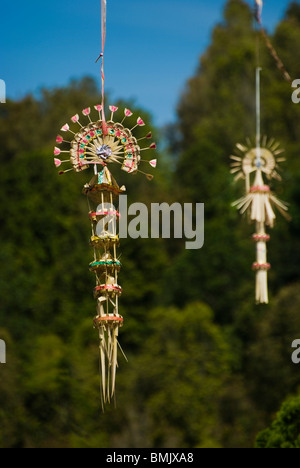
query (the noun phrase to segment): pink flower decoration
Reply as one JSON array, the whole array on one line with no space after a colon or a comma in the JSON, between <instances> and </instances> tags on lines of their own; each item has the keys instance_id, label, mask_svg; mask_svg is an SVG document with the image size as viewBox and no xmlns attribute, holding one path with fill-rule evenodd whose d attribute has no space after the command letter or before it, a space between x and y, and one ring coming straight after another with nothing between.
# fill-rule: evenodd
<instances>
[{"instance_id":1,"label":"pink flower decoration","mask_svg":"<svg viewBox=\"0 0 300 468\"><path fill-rule=\"evenodd\" d=\"M93 107L99 112L103 111L102 110L102 105L97 105Z\"/></svg>"},{"instance_id":2,"label":"pink flower decoration","mask_svg":"<svg viewBox=\"0 0 300 468\"><path fill-rule=\"evenodd\" d=\"M157 166L157 160L156 159L151 161L150 160L150 165L154 168L158 167Z\"/></svg>"},{"instance_id":3,"label":"pink flower decoration","mask_svg":"<svg viewBox=\"0 0 300 468\"><path fill-rule=\"evenodd\" d=\"M74 123L78 123L79 119L79 115L77 113L76 115L71 118L71 119Z\"/></svg>"},{"instance_id":4,"label":"pink flower decoration","mask_svg":"<svg viewBox=\"0 0 300 468\"><path fill-rule=\"evenodd\" d=\"M146 137L147 139L151 139L152 137L152 132L149 132Z\"/></svg>"},{"instance_id":5,"label":"pink flower decoration","mask_svg":"<svg viewBox=\"0 0 300 468\"><path fill-rule=\"evenodd\" d=\"M125 109L125 116L128 117L132 116L133 114L134 113L130 110L129 109Z\"/></svg>"},{"instance_id":6,"label":"pink flower decoration","mask_svg":"<svg viewBox=\"0 0 300 468\"><path fill-rule=\"evenodd\" d=\"M118 107L112 106L109 107L109 108L112 113L115 113L118 109Z\"/></svg>"},{"instance_id":7,"label":"pink flower decoration","mask_svg":"<svg viewBox=\"0 0 300 468\"><path fill-rule=\"evenodd\" d=\"M55 147L54 151L54 155L56 156L61 154L61 150L59 148Z\"/></svg>"},{"instance_id":8,"label":"pink flower decoration","mask_svg":"<svg viewBox=\"0 0 300 468\"><path fill-rule=\"evenodd\" d=\"M140 126L145 126L145 124L143 120L139 117L137 121L137 124Z\"/></svg>"},{"instance_id":9,"label":"pink flower decoration","mask_svg":"<svg viewBox=\"0 0 300 468\"><path fill-rule=\"evenodd\" d=\"M69 126L70 125L66 124L61 128L61 131L68 132L69 130Z\"/></svg>"},{"instance_id":10,"label":"pink flower decoration","mask_svg":"<svg viewBox=\"0 0 300 468\"><path fill-rule=\"evenodd\" d=\"M62 163L61 160L55 158L54 161L56 167L60 167Z\"/></svg>"},{"instance_id":11,"label":"pink flower decoration","mask_svg":"<svg viewBox=\"0 0 300 468\"><path fill-rule=\"evenodd\" d=\"M91 109L89 108L87 108L82 111L83 115L87 116L90 115Z\"/></svg>"},{"instance_id":12,"label":"pink flower decoration","mask_svg":"<svg viewBox=\"0 0 300 468\"><path fill-rule=\"evenodd\" d=\"M156 143L152 143L150 146L150 149L156 149L157 147Z\"/></svg>"},{"instance_id":13,"label":"pink flower decoration","mask_svg":"<svg viewBox=\"0 0 300 468\"><path fill-rule=\"evenodd\" d=\"M56 143L60 144L61 143L63 142L63 137L59 135L58 135L56 139Z\"/></svg>"}]
</instances>

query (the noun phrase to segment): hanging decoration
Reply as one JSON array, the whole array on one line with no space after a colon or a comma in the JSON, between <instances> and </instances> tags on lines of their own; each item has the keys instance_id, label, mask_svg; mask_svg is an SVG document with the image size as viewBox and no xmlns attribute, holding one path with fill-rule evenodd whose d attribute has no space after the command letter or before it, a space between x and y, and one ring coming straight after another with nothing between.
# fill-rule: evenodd
<instances>
[{"instance_id":1,"label":"hanging decoration","mask_svg":"<svg viewBox=\"0 0 300 468\"><path fill-rule=\"evenodd\" d=\"M269 303L268 286L268 272L271 267L267 259L267 244L271 238L267 232L267 228L273 228L276 219L275 208L287 219L290 219L287 213L288 209L287 204L278 199L271 189L270 184L273 179L282 180L279 171L279 164L286 160L281 156L283 152L276 140L261 136L261 106L260 83L261 69L258 64L256 71L256 138L254 143L249 138L245 144L237 143L235 152L232 156L231 173L235 175L235 181L245 179L245 196L240 199L233 204L243 214L247 213L250 221L255 223L256 229L253 239L256 244L256 260L253 265L253 269L256 273L256 302L265 304ZM262 23L263 0L255 0L255 19L266 44L278 67L287 81L291 83L291 78L270 41Z\"/></svg>"},{"instance_id":2,"label":"hanging decoration","mask_svg":"<svg viewBox=\"0 0 300 468\"><path fill-rule=\"evenodd\" d=\"M271 267L267 260L267 244L270 239L270 235L266 232L267 227L273 228L276 217L274 209L278 209L281 214L288 218L287 212L288 208L286 204L278 199L271 189L269 183L272 179L282 180L279 171L279 163L286 160L281 156L283 152L278 143L273 139L269 140L265 137L261 138L260 117L260 78L261 68L258 67L256 71L256 141L254 145L249 138L245 144L236 144L236 154L231 156L232 161L232 165L231 173L235 175L235 180L245 179L246 191L245 196L237 201L233 205L243 214L247 212L251 222L255 222L256 226L256 232L253 236L253 239L256 244L256 261L253 265L253 269L256 273L256 302L265 304L269 303L267 274Z\"/></svg>"},{"instance_id":3,"label":"hanging decoration","mask_svg":"<svg viewBox=\"0 0 300 468\"><path fill-rule=\"evenodd\" d=\"M141 159L141 153L148 150L156 150L156 144L151 142L152 136L151 132L146 133L144 137L137 139L134 135L135 131L146 125L141 117L137 118L132 128L125 123L133 120L133 112L127 108L122 112L115 106L109 106L110 118L106 119L104 102L105 98L104 87L104 51L106 35L106 0L102 0L101 5L102 29L102 50L98 61L101 57L102 103L94 106L94 111L89 107L82 111L83 119L77 114L71 117L70 122L65 124L60 131L68 136L58 135L56 141L57 145L54 150L54 162L59 171L60 176L72 170L79 173L93 167L94 175L90 182L84 186L83 192L88 202L92 233L90 243L93 253L93 260L89 266L90 271L94 273L96 278L96 285L94 291L94 297L97 303L97 314L94 320L94 326L98 330L100 340L101 396L103 409L105 403L110 403L115 395L116 372L118 365L118 347L124 356L118 340L119 330L123 325L123 318L119 312L119 298L123 291L117 280L121 265L117 250L119 246L118 225L119 213L116 208L119 196L127 191L124 186L120 188L109 170L114 165L119 165L123 171L130 175L140 172L146 176L148 180L152 180L154 176L139 170L140 162L146 162ZM157 163L156 158L147 163L154 169ZM120 122L115 119L115 115L120 115ZM68 163L71 167L61 170ZM66 155L64 160L60 159L62 154Z\"/></svg>"}]
</instances>

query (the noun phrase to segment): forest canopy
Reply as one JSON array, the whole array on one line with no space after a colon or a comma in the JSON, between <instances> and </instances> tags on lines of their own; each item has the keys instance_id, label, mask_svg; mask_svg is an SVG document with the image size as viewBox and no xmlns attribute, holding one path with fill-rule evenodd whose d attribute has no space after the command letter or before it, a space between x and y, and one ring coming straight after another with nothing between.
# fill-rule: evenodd
<instances>
[{"instance_id":1,"label":"forest canopy","mask_svg":"<svg viewBox=\"0 0 300 468\"><path fill-rule=\"evenodd\" d=\"M242 219L231 203L240 196L243 185L234 184L229 160L236 143L255 136L255 80L257 32L249 6L243 0L228 0L222 20L213 30L210 44L179 99L176 124L163 129L151 128L157 140L168 140L168 148L159 150L157 176L151 183L139 176L123 178L130 200L146 203L205 203L205 243L202 249L191 251L179 239L124 239L121 244L123 270L120 279L124 292L119 306L126 321L119 338L130 362L120 359L117 387L117 409L110 408L102 415L99 389L97 332L92 328L95 306L92 295L94 278L88 271L91 255L86 201L81 192L87 176L70 174L58 178L52 158L57 129L72 115L99 102L100 90L92 78L85 77L63 88L43 89L38 97L32 95L0 105L0 204L0 266L0 336L7 344L7 364L0 366L0 448L67 447L236 448L253 447L258 433L257 447L278 443L299 446L299 429L292 440L284 436L285 413L293 410L293 428L299 428L298 391L300 384L297 368L291 361L291 342L300 337L300 209L300 107L291 102L292 89L283 78L260 37L262 73L262 127L265 134L278 140L285 149L287 162L282 165L282 183L275 182L272 189L288 203L292 220L290 224L279 216L269 246L271 303L267 306L255 306L254 275L250 268L255 254L251 237L254 227ZM300 4L292 2L270 39L293 78L300 78ZM292 394L297 400L288 400L276 422L270 426L281 405ZM136 109L146 121L152 121L146 110ZM122 100L120 106L135 106Z\"/></svg>"}]
</instances>

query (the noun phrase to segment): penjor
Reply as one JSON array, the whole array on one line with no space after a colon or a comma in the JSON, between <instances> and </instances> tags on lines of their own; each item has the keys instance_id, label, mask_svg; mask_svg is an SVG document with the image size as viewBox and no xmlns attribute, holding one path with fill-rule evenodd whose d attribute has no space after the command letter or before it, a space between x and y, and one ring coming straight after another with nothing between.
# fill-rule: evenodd
<instances>
[{"instance_id":1,"label":"penjor","mask_svg":"<svg viewBox=\"0 0 300 468\"><path fill-rule=\"evenodd\" d=\"M276 217L275 212L275 208L288 219L288 208L286 204L278 199L271 189L269 183L272 179L282 180L278 172L278 164L286 160L280 156L283 152L279 144L273 139L269 141L266 137L261 138L260 119L260 75L261 69L257 67L256 74L256 100L257 120L256 143L254 146L248 138L246 145L240 144L236 144L236 153L230 157L233 160L231 173L236 175L234 180L245 179L246 187L246 195L233 204L243 214L247 212L249 216L250 221L255 223L257 232L253 235L253 239L256 244L256 260L253 264L253 269L256 273L256 303L267 304L269 301L268 288L268 272L271 267L267 260L267 244L270 238L266 227L273 228Z\"/></svg>"},{"instance_id":2,"label":"penjor","mask_svg":"<svg viewBox=\"0 0 300 468\"><path fill-rule=\"evenodd\" d=\"M106 36L106 0L101 0L102 50L97 62L101 57L102 97L102 103L94 106L94 110L89 107L82 110L83 122L78 114L71 117L70 126L68 122L60 129L66 136L58 135L56 141L57 146L54 148L55 164L58 169L64 164L68 164L72 167L59 171L60 176L70 171L80 173L90 168L94 168L94 177L84 186L83 193L87 198L88 202L92 233L90 243L93 250L93 260L88 267L96 276L96 285L94 289L94 297L97 302L97 314L94 320L94 326L99 332L100 344L101 392L102 408L115 397L115 389L118 348L122 351L118 341L119 328L123 326L123 318L119 312L119 298L123 291L117 280L121 265L117 250L119 245L118 224L119 212L114 208L120 195L127 190L124 186L120 188L108 168L112 166L119 166L121 170L130 175L140 172L146 176L148 180L152 180L153 176L139 170L140 162L148 162L153 169L157 164L157 160L144 161L141 156L144 151L156 149L156 144L152 141L152 132L140 135L141 129L146 125L141 117L133 117L133 112L127 108L122 112L115 106L109 106L110 116L108 122L105 115L104 68L104 51ZM66 160L58 159L61 154L66 154ZM117 121L114 115L120 115Z\"/></svg>"},{"instance_id":3,"label":"penjor","mask_svg":"<svg viewBox=\"0 0 300 468\"><path fill-rule=\"evenodd\" d=\"M102 398L103 403L110 402L115 393L115 385L118 347L122 350L118 342L119 328L123 326L123 318L119 313L119 298L122 293L122 289L118 283L118 275L121 265L117 252L119 244L118 226L119 212L115 209L117 198L127 190L124 186L120 188L108 168L109 165L120 165L121 169L128 174L143 173L150 181L154 177L139 170L139 166L141 162L141 152L156 149L156 144L152 143L146 147L141 147L142 142L152 138L152 133L148 134L138 140L133 134L135 129L145 126L144 122L139 116L133 128L123 126L125 119L131 118L133 114L128 108L124 110L122 122L114 122L113 117L118 110L115 106L110 106L111 116L109 121L102 120L102 105L98 105L94 107L99 113L99 119L94 121L90 118L91 108L84 109L82 113L87 121L81 124L78 113L70 119L73 124L78 126L71 130L69 124L65 124L60 130L71 136L71 140L66 140L60 134L55 141L65 149L55 147L54 151L56 168L60 168L62 164L69 163L72 167L64 171L60 170L60 176L70 171L78 173L93 167L95 176L83 187L83 193L87 196L92 235L89 243L93 250L94 257L89 267L96 277L96 285L94 291L94 297L97 302L97 315L94 320L94 326L99 330ZM57 158L63 153L69 154L69 159L63 161ZM147 161L155 169L157 160Z\"/></svg>"}]
</instances>

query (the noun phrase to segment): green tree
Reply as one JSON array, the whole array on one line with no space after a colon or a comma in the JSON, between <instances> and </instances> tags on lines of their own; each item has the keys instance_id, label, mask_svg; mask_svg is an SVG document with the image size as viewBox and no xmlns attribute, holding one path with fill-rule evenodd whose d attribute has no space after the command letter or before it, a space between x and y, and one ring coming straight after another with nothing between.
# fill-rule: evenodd
<instances>
[{"instance_id":1,"label":"green tree","mask_svg":"<svg viewBox=\"0 0 300 468\"><path fill-rule=\"evenodd\" d=\"M220 328L214 324L212 310L203 304L194 302L183 309L174 307L168 308L160 307L149 312L147 319L150 325L149 337L145 340L139 356L131 356L129 364L121 371L118 404L125 414L126 422L120 428L118 443L128 447L154 447L220 447L222 443L218 406L223 390L223 386L230 372L231 353L230 348Z\"/></svg>"},{"instance_id":2,"label":"green tree","mask_svg":"<svg viewBox=\"0 0 300 468\"><path fill-rule=\"evenodd\" d=\"M20 393L21 381L20 376L21 368L20 361L17 356L16 347L10 335L6 329L0 328L0 339L4 340L6 344L7 358L6 364L0 364L0 448L18 448L22 443L24 430L26 422L26 412L24 407L22 391Z\"/></svg>"},{"instance_id":3,"label":"green tree","mask_svg":"<svg viewBox=\"0 0 300 468\"><path fill-rule=\"evenodd\" d=\"M224 428L228 427L226 444L245 444L246 438L250 442L256 430L268 421L280 402L299 385L299 380L292 367L289 353L297 319L297 298L296 290L299 279L299 185L298 180L300 172L299 143L300 108L291 102L291 88L282 78L260 35L254 29L253 17L248 5L240 0L229 0L225 7L223 21L213 29L211 44L202 58L195 76L190 79L178 106L178 121L175 129L177 150L174 182L182 201L205 202L205 247L199 252L179 251L168 271L168 301L182 306L200 298L215 310L217 322L226 326L223 330L229 332L230 342L238 357L233 364L234 375L230 379L223 401L228 406L235 404L235 418L221 406ZM262 128L264 133L279 140L286 151L287 163L283 165L283 183L272 183L272 187L281 198L290 202L290 210L293 220L289 224L279 216L276 227L271 233L269 248L269 258L273 266L269 276L272 302L269 308L256 306L254 300L254 276L251 270L251 263L255 256L254 247L250 239L254 229L229 205L242 195L243 185L234 186L232 177L229 173L229 157L236 143L255 135L255 69L257 65L257 43L260 51L260 64L263 68L262 77ZM292 2L283 20L279 23L271 39L292 77L300 76L299 62L294 57L299 53L300 27L300 4ZM233 427L242 427L240 440L232 432ZM230 394L230 388L236 388L236 398ZM278 381L278 368L282 371L282 378ZM186 286L182 294L182 277ZM251 408L251 419L247 414L247 408ZM276 300L275 294L282 289ZM244 439L244 430L248 435Z\"/></svg>"},{"instance_id":4,"label":"green tree","mask_svg":"<svg viewBox=\"0 0 300 468\"><path fill-rule=\"evenodd\" d=\"M257 437L255 448L300 448L300 398L298 395L297 397L289 398L283 404L275 420L268 429L261 432Z\"/></svg>"},{"instance_id":5,"label":"green tree","mask_svg":"<svg viewBox=\"0 0 300 468\"><path fill-rule=\"evenodd\" d=\"M102 415L99 390L97 334L91 326L96 307L91 294L95 279L87 271L91 256L88 240L90 232L86 202L80 190L90 174L57 176L51 157L57 130L75 113L99 102L99 90L91 78L74 81L66 88L42 91L38 99L32 96L0 107L0 204L0 265L0 322L11 353L9 364L1 368L0 397L6 403L0 407L0 447L251 447L256 433L267 425L279 404L300 385L290 358L290 346L298 331L300 239L299 194L300 164L299 157L300 106L292 104L290 87L286 84L261 40L263 131L279 140L286 149L288 161L284 169L284 183L272 185L280 197L291 203L292 224L279 219L269 247L269 256L274 267L270 275L272 301L268 309L254 305L254 277L250 267L255 254L250 238L253 231L230 204L241 195L242 186L235 186L229 171L229 156L237 142L255 133L255 78L257 36L249 7L243 0L229 0L225 8L223 21L214 28L211 44L202 58L196 74L188 83L180 102L177 125L172 130L172 153L166 160L163 154L155 180L151 184L140 175L134 178L114 169L117 180L128 187L129 202L141 201L149 206L153 202L205 202L205 245L200 251L187 251L179 240L124 240L121 246L123 270L119 278L124 290L120 310L126 321L120 335L120 341L129 359L128 365L120 359L117 390L117 412L111 407ZM299 54L300 28L300 5L294 1L271 38L292 76L300 76ZM152 120L141 110L146 122Z\"/></svg>"},{"instance_id":6,"label":"green tree","mask_svg":"<svg viewBox=\"0 0 300 468\"><path fill-rule=\"evenodd\" d=\"M289 395L295 392L300 384L299 372L297 370L291 359L292 351L292 343L295 339L299 339L300 321L299 315L300 299L300 294L299 283L285 287L281 290L267 311L257 320L251 345L250 342L244 352L245 360L245 378L248 383L248 388L250 393L258 408L267 415L267 421L269 415L274 413L282 401Z\"/></svg>"}]
</instances>

